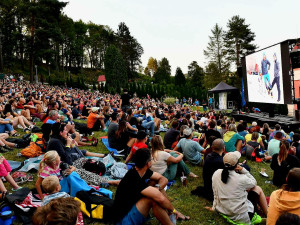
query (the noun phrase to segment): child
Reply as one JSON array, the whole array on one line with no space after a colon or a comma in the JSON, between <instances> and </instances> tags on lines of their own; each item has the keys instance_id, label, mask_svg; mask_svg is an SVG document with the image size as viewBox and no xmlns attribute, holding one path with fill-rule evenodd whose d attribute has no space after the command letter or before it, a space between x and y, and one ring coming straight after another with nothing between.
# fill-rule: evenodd
<instances>
[{"instance_id":1,"label":"child","mask_svg":"<svg viewBox=\"0 0 300 225\"><path fill-rule=\"evenodd\" d=\"M131 161L131 160L133 156L136 151L137 150L143 148L147 148L149 147L145 144L147 140L147 136L146 132L142 131L139 131L137 134L137 139L136 143L134 143L128 156L126 159L125 164L126 164Z\"/></svg>"},{"instance_id":2,"label":"child","mask_svg":"<svg viewBox=\"0 0 300 225\"><path fill-rule=\"evenodd\" d=\"M49 151L45 153L44 157L40 163L39 167L38 176L39 176L36 182L35 186L39 195L40 195L42 201L44 197L41 188L42 181L47 177L55 175L59 179L57 180L62 180L63 178L61 174L60 163L60 158L57 152L55 151ZM76 167L70 166L70 168L66 170L66 174L69 175L73 170L74 172L75 168Z\"/></svg>"},{"instance_id":3,"label":"child","mask_svg":"<svg viewBox=\"0 0 300 225\"><path fill-rule=\"evenodd\" d=\"M18 191L17 190L21 189L11 176L10 174L11 170L11 168L9 164L2 154L0 154L0 177L5 177L5 179L14 187L10 190L14 191ZM0 189L2 192L2 196L3 198L7 191L5 187L1 181L0 185Z\"/></svg>"},{"instance_id":4,"label":"child","mask_svg":"<svg viewBox=\"0 0 300 225\"><path fill-rule=\"evenodd\" d=\"M47 204L52 200L58 198L66 198L71 196L65 192L60 192L61 188L58 177L56 176L47 176L42 182L42 186L44 191L50 195L45 196L42 204L43 206Z\"/></svg>"}]
</instances>

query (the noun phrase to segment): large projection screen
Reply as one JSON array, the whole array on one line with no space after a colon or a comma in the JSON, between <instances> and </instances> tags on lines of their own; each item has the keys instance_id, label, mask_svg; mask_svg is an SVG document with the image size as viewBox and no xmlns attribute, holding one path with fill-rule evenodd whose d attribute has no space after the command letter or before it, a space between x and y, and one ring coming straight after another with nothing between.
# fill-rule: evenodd
<instances>
[{"instance_id":1,"label":"large projection screen","mask_svg":"<svg viewBox=\"0 0 300 225\"><path fill-rule=\"evenodd\" d=\"M248 101L251 102L255 102L277 104L285 104L285 99L284 82L287 79L282 79L285 72L283 73L282 59L281 44L278 44L260 51L254 53L245 57L246 76ZM288 85L290 88L290 83Z\"/></svg>"}]
</instances>

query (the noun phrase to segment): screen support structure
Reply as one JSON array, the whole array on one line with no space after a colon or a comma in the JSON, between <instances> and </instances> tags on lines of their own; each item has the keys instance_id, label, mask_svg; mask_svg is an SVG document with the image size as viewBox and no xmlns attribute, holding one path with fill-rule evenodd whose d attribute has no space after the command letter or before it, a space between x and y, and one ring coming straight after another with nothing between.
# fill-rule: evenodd
<instances>
[{"instance_id":1,"label":"screen support structure","mask_svg":"<svg viewBox=\"0 0 300 225\"><path fill-rule=\"evenodd\" d=\"M291 64L291 70L289 71L290 73L291 78L292 94L292 98L294 105L296 102L295 95L295 91L294 76L294 71L295 67L294 69L292 62ZM289 52L291 52L296 44L297 44L297 41L295 40L290 40L289 43Z\"/></svg>"}]
</instances>

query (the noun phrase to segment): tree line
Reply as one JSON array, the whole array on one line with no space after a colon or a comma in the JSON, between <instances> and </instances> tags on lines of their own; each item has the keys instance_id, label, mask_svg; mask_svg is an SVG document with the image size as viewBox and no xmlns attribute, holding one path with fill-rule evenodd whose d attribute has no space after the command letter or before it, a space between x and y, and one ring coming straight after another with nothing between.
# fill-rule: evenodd
<instances>
[{"instance_id":1,"label":"tree line","mask_svg":"<svg viewBox=\"0 0 300 225\"><path fill-rule=\"evenodd\" d=\"M117 47L121 54L126 72L126 77L130 78L134 78L141 62L141 56L143 53L143 48L130 32L125 23L120 23L116 32L106 25L101 25L90 22L86 23L80 20L76 22L61 11L66 7L68 3L57 0L6 0L0 2L0 72L12 72L19 68L19 71L30 73L30 81L33 82L34 72L35 65L45 68L49 76L53 73L60 73L59 79L63 76L64 82L70 74L83 74L83 70L87 68L97 71L104 71L105 54L109 46L113 45Z\"/></svg>"}]
</instances>

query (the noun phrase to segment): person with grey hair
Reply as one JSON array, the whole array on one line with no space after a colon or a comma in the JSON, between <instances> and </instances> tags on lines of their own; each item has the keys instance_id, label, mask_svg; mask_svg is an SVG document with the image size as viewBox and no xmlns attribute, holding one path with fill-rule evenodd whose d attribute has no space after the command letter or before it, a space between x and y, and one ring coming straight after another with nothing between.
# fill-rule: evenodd
<instances>
[{"instance_id":1,"label":"person with grey hair","mask_svg":"<svg viewBox=\"0 0 300 225\"><path fill-rule=\"evenodd\" d=\"M53 110L52 109L49 113L49 118L46 122L46 124L55 124L57 121L59 117L58 112L59 111Z\"/></svg>"},{"instance_id":2,"label":"person with grey hair","mask_svg":"<svg viewBox=\"0 0 300 225\"><path fill-rule=\"evenodd\" d=\"M200 186L199 186L194 190L191 193L198 196L203 197L210 201L213 201L213 197L214 197L213 193L212 184L212 177L215 171L219 169L223 169L224 168L223 157L225 149L225 145L223 140L219 138L213 141L212 146L212 152L210 153L206 156L203 168L203 177L204 187Z\"/></svg>"},{"instance_id":3,"label":"person with grey hair","mask_svg":"<svg viewBox=\"0 0 300 225\"><path fill-rule=\"evenodd\" d=\"M204 148L201 147L199 143L192 140L193 134L192 129L188 128L187 128L183 130L184 139L183 137L180 141L179 141L177 145L174 149L174 151L179 151L177 150L181 149L184 155L184 156L190 163L195 164L200 164L202 156L202 155L200 154L205 152Z\"/></svg>"},{"instance_id":4,"label":"person with grey hair","mask_svg":"<svg viewBox=\"0 0 300 225\"><path fill-rule=\"evenodd\" d=\"M224 134L223 139L225 143L225 151L228 152L238 151L241 152L243 141L245 140L244 137L243 137L237 133L236 127L234 124L230 124L228 128L228 131Z\"/></svg>"}]
</instances>

